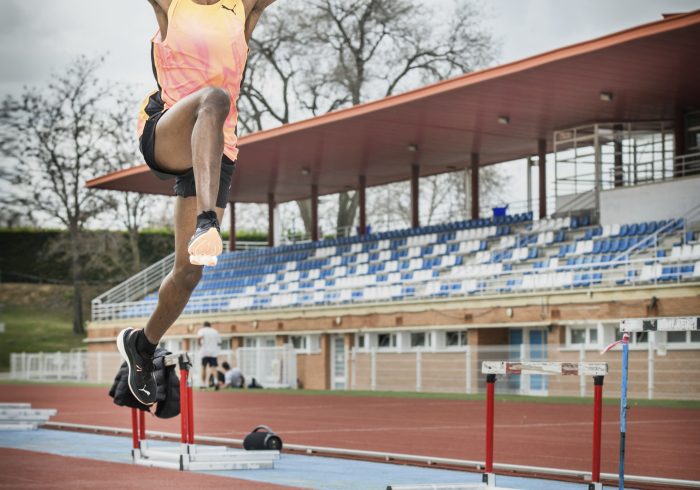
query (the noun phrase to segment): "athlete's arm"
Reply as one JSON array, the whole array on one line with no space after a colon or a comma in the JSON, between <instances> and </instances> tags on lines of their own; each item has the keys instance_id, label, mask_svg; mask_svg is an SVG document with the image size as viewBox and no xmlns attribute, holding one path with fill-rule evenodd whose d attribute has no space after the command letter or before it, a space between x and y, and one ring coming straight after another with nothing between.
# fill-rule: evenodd
<instances>
[{"instance_id":1,"label":"athlete's arm","mask_svg":"<svg viewBox=\"0 0 700 490\"><path fill-rule=\"evenodd\" d=\"M170 5L172 0L147 0L149 4L153 7L160 31L161 35L161 39L165 39L167 32L168 23L167 14Z\"/></svg>"},{"instance_id":2,"label":"athlete's arm","mask_svg":"<svg viewBox=\"0 0 700 490\"><path fill-rule=\"evenodd\" d=\"M249 41L252 35L254 29L264 10L276 0L249 0L246 5L247 8L250 4L250 9L246 16L245 36L247 41Z\"/></svg>"}]
</instances>

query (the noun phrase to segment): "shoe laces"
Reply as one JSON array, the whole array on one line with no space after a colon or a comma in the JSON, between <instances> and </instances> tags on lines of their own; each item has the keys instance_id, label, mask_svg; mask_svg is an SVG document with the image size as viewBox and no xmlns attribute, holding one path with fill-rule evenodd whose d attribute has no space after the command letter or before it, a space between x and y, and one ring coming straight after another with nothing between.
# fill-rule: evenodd
<instances>
[{"instance_id":1,"label":"shoe laces","mask_svg":"<svg viewBox=\"0 0 700 490\"><path fill-rule=\"evenodd\" d=\"M216 228L220 233L220 227L216 213L213 211L206 211L197 216L197 228L212 227L212 226Z\"/></svg>"}]
</instances>

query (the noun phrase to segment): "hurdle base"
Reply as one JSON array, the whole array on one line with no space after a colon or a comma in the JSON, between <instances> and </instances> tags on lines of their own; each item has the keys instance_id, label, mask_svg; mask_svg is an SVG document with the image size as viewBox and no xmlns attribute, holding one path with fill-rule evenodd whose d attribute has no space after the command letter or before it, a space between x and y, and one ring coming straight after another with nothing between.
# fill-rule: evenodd
<instances>
[{"instance_id":1,"label":"hurdle base","mask_svg":"<svg viewBox=\"0 0 700 490\"><path fill-rule=\"evenodd\" d=\"M150 446L147 441L141 441L140 448L132 450L134 463L144 466L165 468L186 471L209 471L259 469L274 469L274 462L278 460L280 456L279 451L253 451L239 450L221 446L207 446L195 444L181 444L169 447L160 445Z\"/></svg>"},{"instance_id":2,"label":"hurdle base","mask_svg":"<svg viewBox=\"0 0 700 490\"><path fill-rule=\"evenodd\" d=\"M588 490L603 490L603 484L599 482L592 482L588 484Z\"/></svg>"},{"instance_id":3,"label":"hurdle base","mask_svg":"<svg viewBox=\"0 0 700 490\"><path fill-rule=\"evenodd\" d=\"M496 475L493 473L483 473L482 476L482 483L486 485L488 487L495 487L496 485Z\"/></svg>"}]
</instances>

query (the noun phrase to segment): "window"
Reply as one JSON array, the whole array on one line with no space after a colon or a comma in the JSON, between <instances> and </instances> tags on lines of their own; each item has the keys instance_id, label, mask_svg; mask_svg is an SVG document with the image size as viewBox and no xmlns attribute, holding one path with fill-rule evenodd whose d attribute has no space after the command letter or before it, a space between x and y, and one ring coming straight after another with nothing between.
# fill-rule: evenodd
<instances>
[{"instance_id":1,"label":"window","mask_svg":"<svg viewBox=\"0 0 700 490\"><path fill-rule=\"evenodd\" d=\"M694 330L696 331L670 331L666 333L667 343L676 345L681 344L696 343L700 343L700 331Z\"/></svg>"},{"instance_id":2,"label":"window","mask_svg":"<svg viewBox=\"0 0 700 490\"><path fill-rule=\"evenodd\" d=\"M386 334L378 334L377 339L377 344L379 348L396 348L397 344L396 334L384 333Z\"/></svg>"},{"instance_id":3,"label":"window","mask_svg":"<svg viewBox=\"0 0 700 490\"><path fill-rule=\"evenodd\" d=\"M648 344L649 334L648 332L632 332L630 335L630 340L629 345L631 346ZM622 334L618 328L615 329L615 340L618 341L622 339Z\"/></svg>"},{"instance_id":4,"label":"window","mask_svg":"<svg viewBox=\"0 0 700 490\"><path fill-rule=\"evenodd\" d=\"M586 344L586 329L578 328L576 329L571 329L571 339L570 344Z\"/></svg>"},{"instance_id":5,"label":"window","mask_svg":"<svg viewBox=\"0 0 700 490\"><path fill-rule=\"evenodd\" d=\"M312 354L320 352L320 335L309 334L311 335L300 335L290 336L289 340L295 350L299 353Z\"/></svg>"},{"instance_id":6,"label":"window","mask_svg":"<svg viewBox=\"0 0 700 490\"><path fill-rule=\"evenodd\" d=\"M365 349L365 344L366 346L365 339L365 335L363 334L359 334L356 336L357 342L357 348L360 349Z\"/></svg>"},{"instance_id":7,"label":"window","mask_svg":"<svg viewBox=\"0 0 700 490\"><path fill-rule=\"evenodd\" d=\"M445 333L446 337L446 347L461 347L467 345L467 331L449 331Z\"/></svg>"},{"instance_id":8,"label":"window","mask_svg":"<svg viewBox=\"0 0 700 490\"><path fill-rule=\"evenodd\" d=\"M307 348L307 337L305 336L291 336L290 339L293 346L295 350L306 350Z\"/></svg>"},{"instance_id":9,"label":"window","mask_svg":"<svg viewBox=\"0 0 700 490\"><path fill-rule=\"evenodd\" d=\"M410 344L411 348L415 348L424 347L430 346L430 340L429 335L424 332L419 332L415 333L410 333Z\"/></svg>"},{"instance_id":10,"label":"window","mask_svg":"<svg viewBox=\"0 0 700 490\"><path fill-rule=\"evenodd\" d=\"M598 329L597 325L592 327L569 327L569 337L568 344L571 346L598 346Z\"/></svg>"},{"instance_id":11,"label":"window","mask_svg":"<svg viewBox=\"0 0 700 490\"><path fill-rule=\"evenodd\" d=\"M252 337L245 337L244 340L244 347L256 347L257 341L256 343L256 338Z\"/></svg>"}]
</instances>

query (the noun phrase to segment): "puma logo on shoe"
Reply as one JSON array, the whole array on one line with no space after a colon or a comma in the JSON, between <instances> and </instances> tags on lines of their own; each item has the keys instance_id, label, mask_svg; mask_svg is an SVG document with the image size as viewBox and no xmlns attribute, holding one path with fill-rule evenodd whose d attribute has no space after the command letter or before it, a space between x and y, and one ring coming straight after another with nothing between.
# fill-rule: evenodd
<instances>
[{"instance_id":1,"label":"puma logo on shoe","mask_svg":"<svg viewBox=\"0 0 700 490\"><path fill-rule=\"evenodd\" d=\"M144 385L144 387L139 389L138 391L143 391L148 396L150 396L150 392L147 390L146 389L146 385Z\"/></svg>"},{"instance_id":2,"label":"puma logo on shoe","mask_svg":"<svg viewBox=\"0 0 700 490\"><path fill-rule=\"evenodd\" d=\"M229 8L224 5L222 5L222 7L223 9L231 11L234 15L236 14L235 9L235 4L233 8Z\"/></svg>"}]
</instances>

